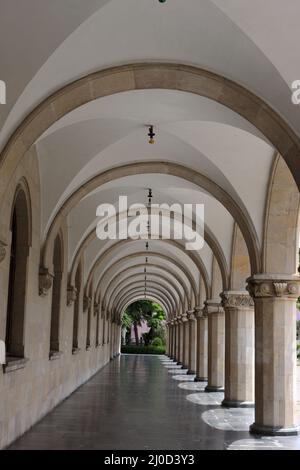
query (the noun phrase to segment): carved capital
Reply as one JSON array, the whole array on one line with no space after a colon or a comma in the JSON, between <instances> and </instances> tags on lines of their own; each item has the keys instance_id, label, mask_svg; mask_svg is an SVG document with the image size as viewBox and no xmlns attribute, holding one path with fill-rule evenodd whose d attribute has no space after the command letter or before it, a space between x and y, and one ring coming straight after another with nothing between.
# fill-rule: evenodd
<instances>
[{"instance_id":1,"label":"carved capital","mask_svg":"<svg viewBox=\"0 0 300 470\"><path fill-rule=\"evenodd\" d=\"M200 319L205 318L204 311L203 313L203 308L197 307L196 306L194 310L194 314L196 318L196 319Z\"/></svg>"},{"instance_id":2,"label":"carved capital","mask_svg":"<svg viewBox=\"0 0 300 470\"><path fill-rule=\"evenodd\" d=\"M196 319L195 310L190 310L186 312L188 313L187 314L188 320L192 322L192 321L196 321Z\"/></svg>"},{"instance_id":3,"label":"carved capital","mask_svg":"<svg viewBox=\"0 0 300 470\"><path fill-rule=\"evenodd\" d=\"M68 306L72 306L76 300L77 298L77 289L73 286L69 286L67 290L67 304Z\"/></svg>"},{"instance_id":4,"label":"carved capital","mask_svg":"<svg viewBox=\"0 0 300 470\"><path fill-rule=\"evenodd\" d=\"M47 295L53 284L53 278L54 276L50 273L48 269L44 268L40 268L39 277L39 295L43 297Z\"/></svg>"},{"instance_id":5,"label":"carved capital","mask_svg":"<svg viewBox=\"0 0 300 470\"><path fill-rule=\"evenodd\" d=\"M250 294L254 299L263 298L270 298L274 297L276 298L297 299L300 295L300 276L272 275L257 275L250 278L246 281L248 282L247 289Z\"/></svg>"},{"instance_id":6,"label":"carved capital","mask_svg":"<svg viewBox=\"0 0 300 470\"><path fill-rule=\"evenodd\" d=\"M7 246L4 242L0 240L0 263L5 259L7 251Z\"/></svg>"},{"instance_id":7,"label":"carved capital","mask_svg":"<svg viewBox=\"0 0 300 470\"><path fill-rule=\"evenodd\" d=\"M246 292L227 291L220 294L221 300L222 305L224 309L229 308L244 309L248 309L254 307L254 303L253 298L248 294L250 293Z\"/></svg>"},{"instance_id":8,"label":"carved capital","mask_svg":"<svg viewBox=\"0 0 300 470\"><path fill-rule=\"evenodd\" d=\"M182 314L181 317L181 322L184 323L188 321L188 317L187 312L186 312Z\"/></svg>"},{"instance_id":9,"label":"carved capital","mask_svg":"<svg viewBox=\"0 0 300 470\"><path fill-rule=\"evenodd\" d=\"M204 316L206 316L214 314L224 314L224 310L222 304L216 301L207 301L203 304L205 305L203 311Z\"/></svg>"},{"instance_id":10,"label":"carved capital","mask_svg":"<svg viewBox=\"0 0 300 470\"><path fill-rule=\"evenodd\" d=\"M90 297L86 296L84 296L83 301L83 311L85 312L91 307L92 299Z\"/></svg>"}]
</instances>

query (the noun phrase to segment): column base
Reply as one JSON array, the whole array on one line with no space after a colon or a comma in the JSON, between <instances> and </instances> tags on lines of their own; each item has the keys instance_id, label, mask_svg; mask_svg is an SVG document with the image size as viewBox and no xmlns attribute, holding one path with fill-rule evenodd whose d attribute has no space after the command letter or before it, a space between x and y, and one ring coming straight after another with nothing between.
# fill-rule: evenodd
<instances>
[{"instance_id":1,"label":"column base","mask_svg":"<svg viewBox=\"0 0 300 470\"><path fill-rule=\"evenodd\" d=\"M187 375L194 375L197 373L195 371L189 370L188 369Z\"/></svg>"},{"instance_id":2,"label":"column base","mask_svg":"<svg viewBox=\"0 0 300 470\"><path fill-rule=\"evenodd\" d=\"M255 423L250 426L250 433L253 434L265 436L296 436L300 434L300 427L292 427L284 428L268 426L263 426Z\"/></svg>"},{"instance_id":3,"label":"column base","mask_svg":"<svg viewBox=\"0 0 300 470\"><path fill-rule=\"evenodd\" d=\"M184 367L182 366L184 365L180 362L177 362L176 365Z\"/></svg>"},{"instance_id":4,"label":"column base","mask_svg":"<svg viewBox=\"0 0 300 470\"><path fill-rule=\"evenodd\" d=\"M224 392L224 388L223 386L219 387L215 386L207 386L204 391L208 393Z\"/></svg>"},{"instance_id":5,"label":"column base","mask_svg":"<svg viewBox=\"0 0 300 470\"><path fill-rule=\"evenodd\" d=\"M208 380L208 378L207 377L203 377L202 379L202 377L198 377L196 376L194 380L194 382L207 382Z\"/></svg>"},{"instance_id":6,"label":"column base","mask_svg":"<svg viewBox=\"0 0 300 470\"><path fill-rule=\"evenodd\" d=\"M222 402L221 406L228 408L254 408L255 405L254 402L238 401L234 400L230 400L224 399Z\"/></svg>"}]
</instances>

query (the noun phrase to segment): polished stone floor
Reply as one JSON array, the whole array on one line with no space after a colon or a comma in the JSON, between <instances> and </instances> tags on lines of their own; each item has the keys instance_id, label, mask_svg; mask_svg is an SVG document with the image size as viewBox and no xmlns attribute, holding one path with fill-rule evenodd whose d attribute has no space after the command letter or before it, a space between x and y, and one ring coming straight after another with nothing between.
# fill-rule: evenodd
<instances>
[{"instance_id":1,"label":"polished stone floor","mask_svg":"<svg viewBox=\"0 0 300 470\"><path fill-rule=\"evenodd\" d=\"M253 422L253 410L225 410L220 406L221 394L208 394L204 392L204 384L196 384L186 372L177 368L165 358L154 356L144 356L124 355L109 364L93 378L74 393L9 448L14 449L67 449L144 450L248 449L262 449L266 448L279 449L300 449L300 438L262 439L254 439L248 432L249 423Z\"/></svg>"}]
</instances>

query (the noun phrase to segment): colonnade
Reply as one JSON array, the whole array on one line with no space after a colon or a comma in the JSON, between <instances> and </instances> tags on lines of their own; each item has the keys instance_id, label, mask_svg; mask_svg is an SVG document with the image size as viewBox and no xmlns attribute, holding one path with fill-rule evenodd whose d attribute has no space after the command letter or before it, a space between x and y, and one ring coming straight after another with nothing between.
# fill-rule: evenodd
<instances>
[{"instance_id":1,"label":"colonnade","mask_svg":"<svg viewBox=\"0 0 300 470\"><path fill-rule=\"evenodd\" d=\"M195 374L195 381L207 382L205 393L212 393L224 390L223 407L255 407L255 421L250 428L251 433L266 435L294 435L298 433L296 418L296 300L299 295L299 281L296 277L263 275L256 275L248 280L248 292L229 291L220 294L221 300L212 299L205 301L202 308L198 307L181 315L176 315L167 322L167 355L176 362L188 369L188 373Z\"/></svg>"}]
</instances>

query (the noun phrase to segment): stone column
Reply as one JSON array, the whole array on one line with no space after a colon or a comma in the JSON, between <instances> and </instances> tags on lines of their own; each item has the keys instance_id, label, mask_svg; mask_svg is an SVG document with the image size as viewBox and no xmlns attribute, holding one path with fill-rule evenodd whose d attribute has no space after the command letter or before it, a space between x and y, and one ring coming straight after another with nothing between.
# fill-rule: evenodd
<instances>
[{"instance_id":1,"label":"stone column","mask_svg":"<svg viewBox=\"0 0 300 470\"><path fill-rule=\"evenodd\" d=\"M225 319L224 310L220 303L216 301L207 301L205 304L205 313L208 317L208 384L205 390L207 392L216 392L224 390L225 357Z\"/></svg>"},{"instance_id":2,"label":"stone column","mask_svg":"<svg viewBox=\"0 0 300 470\"><path fill-rule=\"evenodd\" d=\"M195 310L192 310L187 312L188 318L189 337L188 360L188 374L192 374L190 375L196 374L196 362L197 340L197 326L196 324L197 322L195 314Z\"/></svg>"},{"instance_id":3,"label":"stone column","mask_svg":"<svg viewBox=\"0 0 300 470\"><path fill-rule=\"evenodd\" d=\"M222 304L225 311L225 398L222 405L226 407L254 407L254 302L247 292L232 292L225 292L221 294Z\"/></svg>"},{"instance_id":4,"label":"stone column","mask_svg":"<svg viewBox=\"0 0 300 470\"><path fill-rule=\"evenodd\" d=\"M208 320L205 314L202 309L196 307L195 313L197 320L197 342L196 365L196 375L195 382L203 382L207 381L208 373Z\"/></svg>"},{"instance_id":5,"label":"stone column","mask_svg":"<svg viewBox=\"0 0 300 470\"><path fill-rule=\"evenodd\" d=\"M180 339L180 343L179 360L179 364L183 366L184 366L184 355L185 343L184 324L183 320L183 316L182 314L179 318L179 329L180 335L179 333Z\"/></svg>"},{"instance_id":6,"label":"stone column","mask_svg":"<svg viewBox=\"0 0 300 470\"><path fill-rule=\"evenodd\" d=\"M174 328L175 330L174 324L174 320L171 320L170 323L170 356L168 356L172 359L174 359Z\"/></svg>"},{"instance_id":7,"label":"stone column","mask_svg":"<svg viewBox=\"0 0 300 470\"><path fill-rule=\"evenodd\" d=\"M296 300L300 295L300 277L296 276L261 274L248 279L248 290L254 299L255 309L255 421L249 430L253 433L264 435L296 435L299 431L296 419Z\"/></svg>"},{"instance_id":8,"label":"stone column","mask_svg":"<svg viewBox=\"0 0 300 470\"><path fill-rule=\"evenodd\" d=\"M176 339L176 323L174 319L172 321L172 332L173 330L172 337L172 358L175 362L176 358Z\"/></svg>"},{"instance_id":9,"label":"stone column","mask_svg":"<svg viewBox=\"0 0 300 470\"><path fill-rule=\"evenodd\" d=\"M176 319L176 361L179 365L180 363L180 354L181 354L180 350L181 342L180 327L180 323L179 318L181 318L177 316Z\"/></svg>"},{"instance_id":10,"label":"stone column","mask_svg":"<svg viewBox=\"0 0 300 470\"><path fill-rule=\"evenodd\" d=\"M189 329L188 312L187 312L182 315L183 342L183 354L182 359L183 367L184 369L188 369L189 354Z\"/></svg>"}]
</instances>

